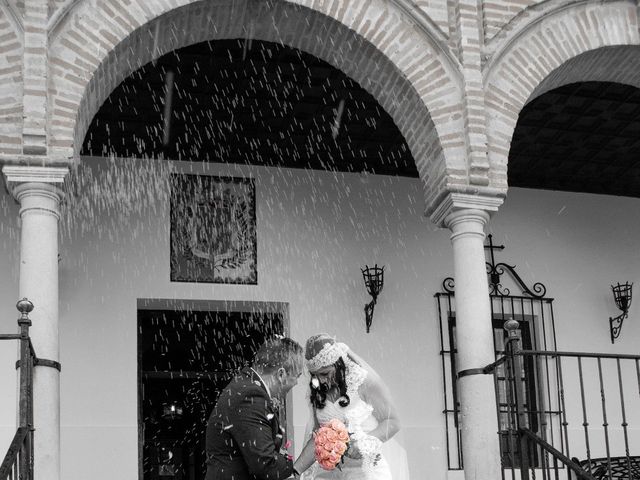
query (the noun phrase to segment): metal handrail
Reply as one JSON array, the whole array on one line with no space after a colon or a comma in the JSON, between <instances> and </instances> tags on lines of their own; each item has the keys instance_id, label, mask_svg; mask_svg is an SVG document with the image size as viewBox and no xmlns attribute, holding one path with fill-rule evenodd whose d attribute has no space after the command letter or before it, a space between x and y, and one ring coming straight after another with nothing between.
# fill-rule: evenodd
<instances>
[{"instance_id":1,"label":"metal handrail","mask_svg":"<svg viewBox=\"0 0 640 480\"><path fill-rule=\"evenodd\" d=\"M532 442L551 455L554 459L558 460L570 470L576 474L578 480L596 480L592 475L571 459L555 448L550 444L529 430L530 429L520 428L518 434L527 440Z\"/></svg>"},{"instance_id":2,"label":"metal handrail","mask_svg":"<svg viewBox=\"0 0 640 480\"><path fill-rule=\"evenodd\" d=\"M0 466L0 479L3 480L13 478L11 473L14 473L15 466L19 463L20 457L19 459L20 453L24 448L30 433L30 429L26 427L19 427L16 432L2 463Z\"/></svg>"},{"instance_id":3,"label":"metal handrail","mask_svg":"<svg viewBox=\"0 0 640 480\"><path fill-rule=\"evenodd\" d=\"M630 452L629 423L626 413L630 392L640 392L640 355L535 350L521 350L521 335L517 321L512 320L505 323L505 328L508 332L507 353L494 364L508 358L505 378L508 384L506 410L508 425L506 432L509 440L511 469L519 468L521 480L528 480L536 469L542 469L543 478L559 477L559 468L565 468L573 474L569 478L580 480L593 480L601 478L637 478L637 469ZM535 412L529 411L527 404L531 394L520 372L526 372L526 365L540 365L541 358L555 358L553 369L556 385L556 400L559 412L557 437L552 431L538 430L531 427L536 421ZM575 445L570 440L568 428L577 414L567 411L567 407L578 405L582 407L581 424L584 436L584 462L572 457L569 452L570 445ZM618 438L622 438L624 450L617 463L613 461L612 449L620 449L620 445L613 447L611 440L615 432L610 424L612 406L616 411L615 417L620 419ZM582 467L593 462L592 452L604 452L607 460L600 474ZM566 402L566 392L563 377L575 367L575 378L571 395L578 397L573 401ZM592 426L596 418L602 425L601 433L605 445L598 445L594 449ZM584 379L584 369L587 365L596 368L593 385L589 385ZM600 398L599 414L587 409L588 397ZM605 382L605 375L613 370L613 382ZM539 375L538 370L531 370L528 375ZM638 384L631 388L626 383L630 381ZM484 368L490 370L491 364Z\"/></svg>"},{"instance_id":4,"label":"metal handrail","mask_svg":"<svg viewBox=\"0 0 640 480\"><path fill-rule=\"evenodd\" d=\"M552 357L572 357L617 359L640 360L640 355L622 354L595 353L593 352L573 352L537 350L520 350L513 353L520 356L529 355L546 355Z\"/></svg>"},{"instance_id":5,"label":"metal handrail","mask_svg":"<svg viewBox=\"0 0 640 480\"><path fill-rule=\"evenodd\" d=\"M25 298L19 301L16 306L21 313L18 323L20 330L20 334L0 334L0 340L20 340L20 359L18 363L20 370L19 419L19 427L0 467L0 480L33 480L33 464L33 438L34 434L33 421L33 366L38 361L29 335L29 329L31 322L28 315L34 308L32 303Z\"/></svg>"}]
</instances>

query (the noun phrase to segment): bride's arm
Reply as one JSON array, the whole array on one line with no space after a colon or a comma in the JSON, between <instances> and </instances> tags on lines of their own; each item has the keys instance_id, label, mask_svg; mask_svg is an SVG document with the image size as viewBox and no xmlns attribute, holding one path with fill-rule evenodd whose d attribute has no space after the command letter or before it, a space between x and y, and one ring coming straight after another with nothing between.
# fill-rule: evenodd
<instances>
[{"instance_id":1,"label":"bride's arm","mask_svg":"<svg viewBox=\"0 0 640 480\"><path fill-rule=\"evenodd\" d=\"M315 446L313 436L307 442L304 447L301 453L294 463L294 469L300 474L307 470L315 461Z\"/></svg>"},{"instance_id":2,"label":"bride's arm","mask_svg":"<svg viewBox=\"0 0 640 480\"><path fill-rule=\"evenodd\" d=\"M377 438L383 442L393 437L400 430L400 423L396 408L390 393L387 387L379 376L370 373L361 388L361 395L364 400L373 407L373 414L378 422L378 426L367 434Z\"/></svg>"},{"instance_id":3,"label":"bride's arm","mask_svg":"<svg viewBox=\"0 0 640 480\"><path fill-rule=\"evenodd\" d=\"M294 463L294 469L301 474L309 468L315 461L315 445L313 433L319 426L315 415L315 411L313 408L311 414L313 419L309 425L313 425L313 432L309 432L309 437L301 453Z\"/></svg>"}]
</instances>

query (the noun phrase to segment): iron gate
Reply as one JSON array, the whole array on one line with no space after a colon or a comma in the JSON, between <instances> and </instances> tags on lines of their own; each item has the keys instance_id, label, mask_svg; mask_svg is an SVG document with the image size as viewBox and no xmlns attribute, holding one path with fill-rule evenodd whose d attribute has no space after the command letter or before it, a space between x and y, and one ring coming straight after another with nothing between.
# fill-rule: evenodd
<instances>
[{"instance_id":1,"label":"iron gate","mask_svg":"<svg viewBox=\"0 0 640 480\"><path fill-rule=\"evenodd\" d=\"M489 259L486 263L491 303L491 315L494 334L494 348L497 359L505 354L506 334L503 327L506 320L513 319L519 322L524 349L556 351L556 340L552 298L546 297L546 286L536 282L531 288L525 284L513 265L495 261L495 252L504 249L502 245L494 247L492 235L488 235L488 243L485 247L489 252ZM453 278L446 278L442 284L442 291L435 294L439 317L444 400L448 469L461 470L463 465L457 382L455 330L456 326L455 303L455 286ZM561 405L554 370L544 363L550 361L545 358L539 360L529 359L524 362L518 378L522 383L525 394L524 406L529 429L545 439L556 439L555 444L563 444L561 425ZM508 436L510 429L509 407L505 365L499 365L494 372L498 422L501 442L501 460L504 467L513 467L513 459L520 458ZM522 293L512 294L517 289Z\"/></svg>"}]
</instances>

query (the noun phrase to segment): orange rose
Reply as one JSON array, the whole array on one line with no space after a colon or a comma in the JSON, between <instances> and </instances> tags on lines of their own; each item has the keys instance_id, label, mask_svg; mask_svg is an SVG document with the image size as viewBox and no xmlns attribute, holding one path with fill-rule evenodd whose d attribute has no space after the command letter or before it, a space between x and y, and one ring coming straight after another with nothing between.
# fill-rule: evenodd
<instances>
[{"instance_id":1,"label":"orange rose","mask_svg":"<svg viewBox=\"0 0 640 480\"><path fill-rule=\"evenodd\" d=\"M315 441L316 445L321 444L319 445L324 445L327 441L326 431L322 429L320 429L315 435Z\"/></svg>"},{"instance_id":2,"label":"orange rose","mask_svg":"<svg viewBox=\"0 0 640 480\"><path fill-rule=\"evenodd\" d=\"M333 442L339 439L339 435L337 431L330 429L326 431L326 437L328 441Z\"/></svg>"},{"instance_id":3,"label":"orange rose","mask_svg":"<svg viewBox=\"0 0 640 480\"><path fill-rule=\"evenodd\" d=\"M323 469L332 470L340 461L342 456L347 449L347 443L350 437L344 423L336 419L332 419L331 421L323 425L314 433L315 453L316 459Z\"/></svg>"},{"instance_id":4,"label":"orange rose","mask_svg":"<svg viewBox=\"0 0 640 480\"><path fill-rule=\"evenodd\" d=\"M333 419L328 422L327 426L337 431L342 430L346 430L344 423L337 419Z\"/></svg>"},{"instance_id":5,"label":"orange rose","mask_svg":"<svg viewBox=\"0 0 640 480\"><path fill-rule=\"evenodd\" d=\"M346 450L348 448L347 447L346 443L341 442L337 442L334 444L334 448L333 451L342 456Z\"/></svg>"},{"instance_id":6,"label":"orange rose","mask_svg":"<svg viewBox=\"0 0 640 480\"><path fill-rule=\"evenodd\" d=\"M335 462L332 462L328 459L324 459L323 461L322 459L319 463L322 468L326 470L332 470L336 468Z\"/></svg>"}]
</instances>

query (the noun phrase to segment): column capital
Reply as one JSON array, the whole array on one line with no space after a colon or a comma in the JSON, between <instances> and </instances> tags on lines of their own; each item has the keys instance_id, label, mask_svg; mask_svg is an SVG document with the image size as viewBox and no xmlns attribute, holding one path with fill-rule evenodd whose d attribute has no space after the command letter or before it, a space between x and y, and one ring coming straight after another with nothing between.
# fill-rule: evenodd
<instances>
[{"instance_id":1,"label":"column capital","mask_svg":"<svg viewBox=\"0 0 640 480\"><path fill-rule=\"evenodd\" d=\"M22 197L28 193L40 192L40 194L47 196L54 196L58 202L63 198L63 194L60 188L69 172L68 168L60 167L13 166L7 165L1 168L8 188L12 195L20 202Z\"/></svg>"},{"instance_id":2,"label":"column capital","mask_svg":"<svg viewBox=\"0 0 640 480\"><path fill-rule=\"evenodd\" d=\"M435 210L430 217L434 224L443 227L449 227L448 223L454 218L459 215L451 215L465 211L474 211L484 217L486 215L485 223L492 214L498 211L498 209L503 202L503 198L483 195L452 192L451 191L442 201Z\"/></svg>"},{"instance_id":3,"label":"column capital","mask_svg":"<svg viewBox=\"0 0 640 480\"><path fill-rule=\"evenodd\" d=\"M70 170L64 167L53 167L25 166L7 165L2 168L2 172L8 184L15 183L53 183L51 184L63 183Z\"/></svg>"}]
</instances>

